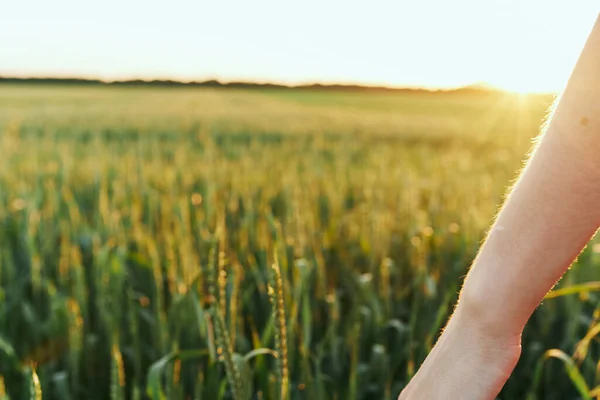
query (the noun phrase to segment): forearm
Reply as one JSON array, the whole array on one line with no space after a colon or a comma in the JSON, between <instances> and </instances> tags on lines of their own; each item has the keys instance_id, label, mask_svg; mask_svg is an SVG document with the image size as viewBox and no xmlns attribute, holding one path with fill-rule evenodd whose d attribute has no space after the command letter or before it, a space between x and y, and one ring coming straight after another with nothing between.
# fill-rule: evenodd
<instances>
[{"instance_id":1,"label":"forearm","mask_svg":"<svg viewBox=\"0 0 600 400\"><path fill-rule=\"evenodd\" d=\"M469 311L480 320L496 328L503 327L508 335L520 333L527 320L546 294L567 269L594 233L600 223L600 174L592 169L593 162L587 162L572 150L567 150L558 138L549 131L537 150L536 154L515 186L491 231L466 280L460 300Z\"/></svg>"},{"instance_id":2,"label":"forearm","mask_svg":"<svg viewBox=\"0 0 600 400\"><path fill-rule=\"evenodd\" d=\"M459 305L485 324L493 325L498 334L518 334L534 310L546 294L567 269L600 225L600 80L600 26L597 22L544 136L529 163L508 198L474 264L465 282Z\"/></svg>"}]
</instances>

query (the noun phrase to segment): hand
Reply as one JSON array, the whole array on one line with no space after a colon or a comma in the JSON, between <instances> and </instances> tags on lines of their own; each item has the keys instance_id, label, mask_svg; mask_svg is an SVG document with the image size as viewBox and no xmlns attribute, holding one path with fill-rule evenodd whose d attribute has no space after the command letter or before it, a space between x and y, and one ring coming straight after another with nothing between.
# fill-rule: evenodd
<instances>
[{"instance_id":1,"label":"hand","mask_svg":"<svg viewBox=\"0 0 600 400\"><path fill-rule=\"evenodd\" d=\"M449 399L476 400L485 400L494 399L500 391L517 363L521 351L520 336L514 337L501 337L488 334L486 329L481 329L475 320L464 312L459 306L440 338L414 377L400 395L398 400L445 400Z\"/></svg>"}]
</instances>

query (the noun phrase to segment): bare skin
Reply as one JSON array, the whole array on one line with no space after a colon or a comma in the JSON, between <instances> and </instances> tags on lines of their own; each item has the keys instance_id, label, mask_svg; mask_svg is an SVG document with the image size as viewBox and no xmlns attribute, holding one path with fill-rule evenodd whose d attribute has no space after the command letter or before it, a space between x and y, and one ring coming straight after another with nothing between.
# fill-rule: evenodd
<instances>
[{"instance_id":1,"label":"bare skin","mask_svg":"<svg viewBox=\"0 0 600 400\"><path fill-rule=\"evenodd\" d=\"M400 395L399 400L440 399L489 400L497 396L517 363L521 350L521 333L530 316L546 294L569 267L600 225L600 18L594 27L566 88L534 153L503 206L465 281L457 306L442 335L413 379Z\"/></svg>"}]
</instances>

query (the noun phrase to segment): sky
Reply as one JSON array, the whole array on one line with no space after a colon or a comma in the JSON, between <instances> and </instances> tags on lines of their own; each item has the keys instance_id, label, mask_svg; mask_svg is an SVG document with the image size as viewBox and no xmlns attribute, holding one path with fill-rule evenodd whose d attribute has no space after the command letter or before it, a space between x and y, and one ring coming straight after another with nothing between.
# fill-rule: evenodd
<instances>
[{"instance_id":1,"label":"sky","mask_svg":"<svg viewBox=\"0 0 600 400\"><path fill-rule=\"evenodd\" d=\"M557 91L565 84L600 10L599 0L300 0L171 0L167 1L107 0L92 2L77 0L0 0L0 75L21 76L69 76L98 78L107 80L136 78L193 80L218 79L225 81L242 80L291 84L310 83L353 83L411 87L446 88L484 82L504 89L523 91Z\"/></svg>"}]
</instances>

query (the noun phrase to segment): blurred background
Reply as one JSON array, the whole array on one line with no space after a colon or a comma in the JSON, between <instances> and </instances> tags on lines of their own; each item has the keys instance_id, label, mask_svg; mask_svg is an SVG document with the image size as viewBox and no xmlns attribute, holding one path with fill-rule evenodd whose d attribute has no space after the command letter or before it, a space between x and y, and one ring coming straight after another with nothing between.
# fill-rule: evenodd
<instances>
[{"instance_id":1,"label":"blurred background","mask_svg":"<svg viewBox=\"0 0 600 400\"><path fill-rule=\"evenodd\" d=\"M60 0L49 3L34 0L1 4L0 23L0 399L395 399L432 347L455 303L462 280L508 187L516 177L557 93L564 87L600 9L596 1L373 1L369 3L307 0L301 3L266 1L106 1L96 4ZM535 314L524 332L524 351L517 368L501 394L500 399L590 399L600 395L598 325L600 241L594 240Z\"/></svg>"}]
</instances>

